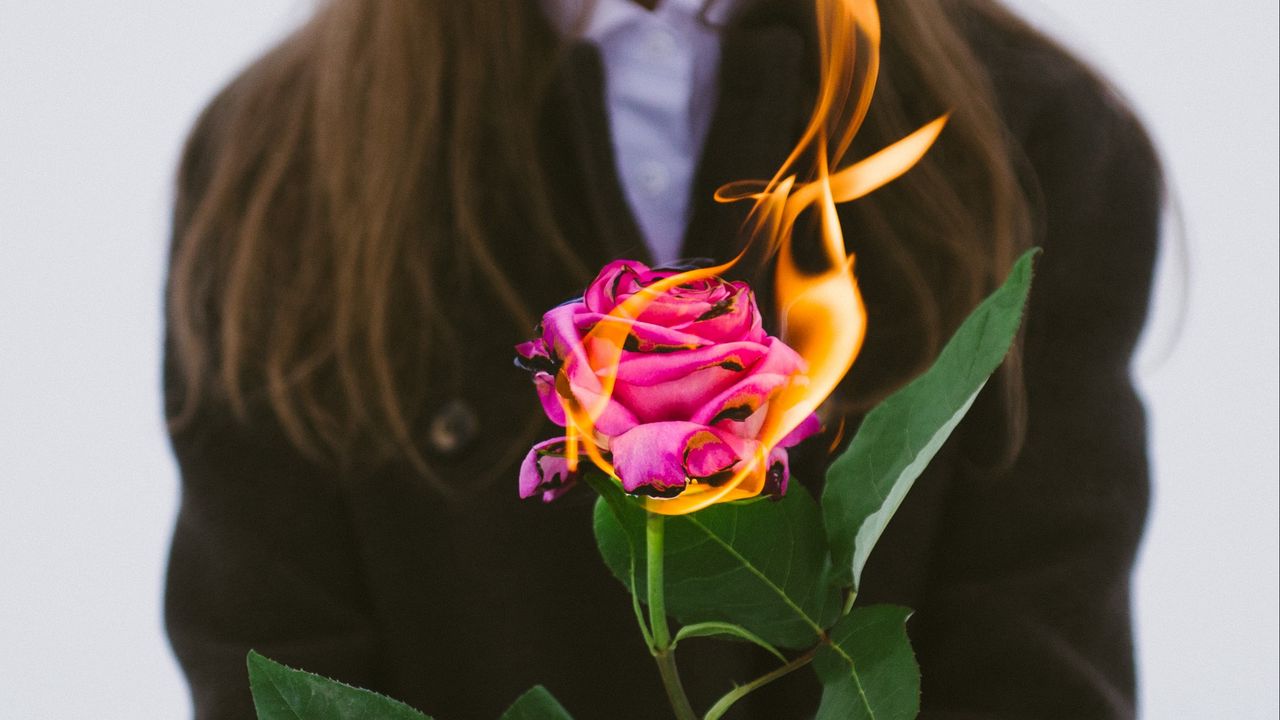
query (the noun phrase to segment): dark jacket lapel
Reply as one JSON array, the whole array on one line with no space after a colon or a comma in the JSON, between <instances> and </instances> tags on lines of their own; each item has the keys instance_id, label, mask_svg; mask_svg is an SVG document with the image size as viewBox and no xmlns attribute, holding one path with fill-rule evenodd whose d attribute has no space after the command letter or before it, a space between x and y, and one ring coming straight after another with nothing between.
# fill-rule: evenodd
<instances>
[{"instance_id":1,"label":"dark jacket lapel","mask_svg":"<svg viewBox=\"0 0 1280 720\"><path fill-rule=\"evenodd\" d=\"M685 257L707 257L723 262L739 252L745 239L739 233L751 204L747 202L721 204L712 197L723 184L737 180L770 178L786 158L798 136L807 107L803 83L804 40L797 28L783 22L754 23L749 15L734 22L724 30L720 76L720 95L694 183L691 221L685 236L683 248Z\"/></svg>"},{"instance_id":2,"label":"dark jacket lapel","mask_svg":"<svg viewBox=\"0 0 1280 720\"><path fill-rule=\"evenodd\" d=\"M738 235L750 203L718 204L713 197L715 190L729 181L770 178L792 148L808 112L812 93L803 66L808 52L811 18L802 3L749 0L723 30L718 101L692 187L690 222L685 234L682 255L686 258L728 259L737 253L744 239ZM571 246L592 270L619 256L648 262L652 259L622 189L616 166L605 99L605 78L598 50L586 41L569 46L549 95L541 125L543 158L553 201Z\"/></svg>"},{"instance_id":3,"label":"dark jacket lapel","mask_svg":"<svg viewBox=\"0 0 1280 720\"><path fill-rule=\"evenodd\" d=\"M605 101L603 65L598 52L589 42L576 42L568 48L551 89L541 126L543 161L551 188L552 201L569 243L592 272L614 258L622 257L650 261L650 255L621 187L616 168Z\"/></svg>"}]
</instances>

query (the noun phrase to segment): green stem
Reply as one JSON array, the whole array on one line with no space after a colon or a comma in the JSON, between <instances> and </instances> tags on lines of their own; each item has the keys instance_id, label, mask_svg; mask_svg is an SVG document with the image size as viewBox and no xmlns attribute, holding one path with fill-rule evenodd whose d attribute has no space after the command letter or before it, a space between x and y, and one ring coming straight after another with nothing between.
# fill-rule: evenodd
<instances>
[{"instance_id":1,"label":"green stem","mask_svg":"<svg viewBox=\"0 0 1280 720\"><path fill-rule=\"evenodd\" d=\"M669 701L678 720L697 720L697 715L684 691L675 660L674 651L670 650L664 650L654 654L664 686L667 692Z\"/></svg>"},{"instance_id":2,"label":"green stem","mask_svg":"<svg viewBox=\"0 0 1280 720\"><path fill-rule=\"evenodd\" d=\"M782 666L741 686L735 688L720 699L705 715L704 720L718 720L737 702L750 693L792 672L809 664L813 659L819 646L815 647Z\"/></svg>"},{"instance_id":3,"label":"green stem","mask_svg":"<svg viewBox=\"0 0 1280 720\"><path fill-rule=\"evenodd\" d=\"M692 707L683 688L676 663L665 608L664 549L664 516L648 512L646 526L647 584L652 642L651 648L670 702L678 720L697 720L697 716Z\"/></svg>"},{"instance_id":4,"label":"green stem","mask_svg":"<svg viewBox=\"0 0 1280 720\"><path fill-rule=\"evenodd\" d=\"M664 516L654 513L647 513L646 532L648 601L650 616L650 627L653 639L652 649L656 652L668 649L672 642L665 609L664 558Z\"/></svg>"}]
</instances>

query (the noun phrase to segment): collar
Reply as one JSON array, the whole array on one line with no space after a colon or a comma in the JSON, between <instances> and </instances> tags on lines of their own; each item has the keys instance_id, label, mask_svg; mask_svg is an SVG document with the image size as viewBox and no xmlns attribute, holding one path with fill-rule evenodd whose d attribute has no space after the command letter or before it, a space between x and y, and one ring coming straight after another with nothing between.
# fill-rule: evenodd
<instances>
[{"instance_id":1,"label":"collar","mask_svg":"<svg viewBox=\"0 0 1280 720\"><path fill-rule=\"evenodd\" d=\"M732 0L733 16L723 29L719 100L693 181L693 198L681 256L724 260L735 255L743 239L739 234L748 209L747 203L719 204L711 196L720 185L733 180L770 178L790 151L812 106L813 80L804 69L812 37L803 4L785 0ZM647 250L616 178L603 91L604 77L596 44L579 36L569 43L547 103L542 125L546 166L555 179L552 196L567 227L566 238L589 266L597 267L621 255L648 261ZM545 8L570 8L586 0L540 0ZM691 3L701 9L701 0L665 0ZM615 0L645 11L629 0ZM556 32L553 21L546 30Z\"/></svg>"},{"instance_id":2,"label":"collar","mask_svg":"<svg viewBox=\"0 0 1280 720\"><path fill-rule=\"evenodd\" d=\"M705 0L661 0L652 12L633 0L540 0L545 13L561 36L599 43L605 40L609 35L630 23L647 16L672 16L699 17L704 11ZM713 25L720 26L727 24L743 0L712 0L705 10L706 20Z\"/></svg>"}]
</instances>

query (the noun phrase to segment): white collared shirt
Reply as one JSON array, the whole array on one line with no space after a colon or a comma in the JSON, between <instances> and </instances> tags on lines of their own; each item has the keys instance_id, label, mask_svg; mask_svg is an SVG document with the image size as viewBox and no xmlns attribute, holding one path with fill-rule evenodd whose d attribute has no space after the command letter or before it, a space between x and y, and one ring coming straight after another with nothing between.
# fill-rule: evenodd
<instances>
[{"instance_id":1,"label":"white collared shirt","mask_svg":"<svg viewBox=\"0 0 1280 720\"><path fill-rule=\"evenodd\" d=\"M632 0L595 0L590 17L581 17L586 0L543 0L549 15L563 34L576 33L599 48L605 73L605 94L616 167L625 196L653 258L660 264L678 259L684 232L689 220L691 185L717 99L717 78L720 50L719 30L734 2L727 0L712 3L703 19L704 0L661 0L652 12Z\"/></svg>"}]
</instances>

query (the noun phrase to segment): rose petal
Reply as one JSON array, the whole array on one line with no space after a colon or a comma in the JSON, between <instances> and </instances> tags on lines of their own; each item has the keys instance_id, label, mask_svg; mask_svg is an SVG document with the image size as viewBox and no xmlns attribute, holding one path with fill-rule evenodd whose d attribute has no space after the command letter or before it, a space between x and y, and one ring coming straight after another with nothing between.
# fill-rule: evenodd
<instances>
[{"instance_id":1,"label":"rose petal","mask_svg":"<svg viewBox=\"0 0 1280 720\"><path fill-rule=\"evenodd\" d=\"M630 260L616 260L606 265L588 287L583 299L586 307L593 313L608 314L625 296L634 293L639 285L639 277L650 272L648 267L642 263Z\"/></svg>"},{"instance_id":2,"label":"rose petal","mask_svg":"<svg viewBox=\"0 0 1280 720\"><path fill-rule=\"evenodd\" d=\"M610 437L622 434L641 423L630 409L620 402L615 393L608 401L594 422L597 432ZM601 392L569 381L568 386L569 391L583 409L591 413L600 401ZM557 394L563 393L563 388L557 387Z\"/></svg>"},{"instance_id":3,"label":"rose petal","mask_svg":"<svg viewBox=\"0 0 1280 720\"><path fill-rule=\"evenodd\" d=\"M541 338L538 338L516 345L515 349L517 354L516 364L527 370L534 371L555 372L552 368L556 361L551 357L547 343Z\"/></svg>"},{"instance_id":4,"label":"rose petal","mask_svg":"<svg viewBox=\"0 0 1280 720\"><path fill-rule=\"evenodd\" d=\"M541 404L545 414L552 422L562 427L567 425L563 406L555 390L555 376L544 372L534 374L534 384Z\"/></svg>"},{"instance_id":5,"label":"rose petal","mask_svg":"<svg viewBox=\"0 0 1280 720\"><path fill-rule=\"evenodd\" d=\"M578 473L569 471L564 436L547 440L534 445L521 464L519 483L519 494L522 499L540 494L543 502L550 502L568 491L577 482Z\"/></svg>"},{"instance_id":6,"label":"rose petal","mask_svg":"<svg viewBox=\"0 0 1280 720\"><path fill-rule=\"evenodd\" d=\"M762 341L765 336L754 298L748 285L740 281L731 282L718 278L703 278L672 288L652 299L636 320L653 326L685 331L713 342L743 340ZM636 261L620 260L606 265L584 293L583 302L588 312L607 314L632 295L660 279L676 274L674 270L653 270Z\"/></svg>"},{"instance_id":7,"label":"rose petal","mask_svg":"<svg viewBox=\"0 0 1280 720\"><path fill-rule=\"evenodd\" d=\"M758 373L746 377L735 383L697 409L690 417L691 422L722 427L736 427L735 434L744 437L754 437L761 423L748 424L777 392L787 384L792 376L770 373ZM749 426L755 429L750 431L743 429Z\"/></svg>"},{"instance_id":8,"label":"rose petal","mask_svg":"<svg viewBox=\"0 0 1280 720\"><path fill-rule=\"evenodd\" d=\"M821 421L816 413L811 413L795 428L779 441L778 447L783 448L789 448L801 442L807 438L821 431Z\"/></svg>"},{"instance_id":9,"label":"rose petal","mask_svg":"<svg viewBox=\"0 0 1280 720\"><path fill-rule=\"evenodd\" d=\"M766 345L752 342L727 342L674 353L652 353L622 352L617 379L635 386L654 386L682 379L700 371L715 370L727 373L732 377L739 376L751 369L765 356L769 349Z\"/></svg>"},{"instance_id":10,"label":"rose petal","mask_svg":"<svg viewBox=\"0 0 1280 720\"><path fill-rule=\"evenodd\" d=\"M668 353L688 350L711 345L712 341L693 333L687 332L678 328L666 327L646 322L635 321L631 326L624 343L624 350L631 352L648 353Z\"/></svg>"},{"instance_id":11,"label":"rose petal","mask_svg":"<svg viewBox=\"0 0 1280 720\"><path fill-rule=\"evenodd\" d=\"M643 423L670 420L688 420L702 407L746 376L749 369L764 356L764 347L753 343L733 343L666 355L624 353L613 395L628 408Z\"/></svg>"},{"instance_id":12,"label":"rose petal","mask_svg":"<svg viewBox=\"0 0 1280 720\"><path fill-rule=\"evenodd\" d=\"M589 377L593 377L589 370L591 366L581 338L579 324L583 322L584 306L580 303L569 303L550 310L543 317L543 339L548 349L550 356L563 364L587 370L582 376L573 378L580 384L590 384Z\"/></svg>"},{"instance_id":13,"label":"rose petal","mask_svg":"<svg viewBox=\"0 0 1280 720\"><path fill-rule=\"evenodd\" d=\"M582 330L593 326L602 316L590 312L580 303L569 303L548 311L543 318L544 340L553 359L561 359L560 372L542 381L550 380L550 385L537 383L544 410L553 421L563 425L566 420L562 408L558 409L561 397L571 397L585 410L595 412L604 388L599 376L609 364L597 358L596 367L581 339ZM639 423L632 412L611 398L595 421L598 432L609 436L620 434Z\"/></svg>"},{"instance_id":14,"label":"rose petal","mask_svg":"<svg viewBox=\"0 0 1280 720\"><path fill-rule=\"evenodd\" d=\"M638 318L643 321L667 327L687 328L705 316L718 317L724 314L724 310L735 305L731 301L736 289L725 282L713 279L705 279L675 286L654 298L645 308Z\"/></svg>"},{"instance_id":15,"label":"rose petal","mask_svg":"<svg viewBox=\"0 0 1280 720\"><path fill-rule=\"evenodd\" d=\"M673 497L679 494L690 480L708 481L731 470L742 457L734 448L732 439L716 429L687 422L672 421L640 425L613 439L611 445L613 464L626 492L657 497Z\"/></svg>"},{"instance_id":16,"label":"rose petal","mask_svg":"<svg viewBox=\"0 0 1280 720\"><path fill-rule=\"evenodd\" d=\"M738 282L730 284L734 292L701 315L687 331L715 342L746 340L763 343L767 336L763 329L761 317L752 293L745 283Z\"/></svg>"},{"instance_id":17,"label":"rose petal","mask_svg":"<svg viewBox=\"0 0 1280 720\"><path fill-rule=\"evenodd\" d=\"M768 349L766 356L755 370L759 372L789 375L806 372L807 364L797 352L778 338L770 336L763 343Z\"/></svg>"},{"instance_id":18,"label":"rose petal","mask_svg":"<svg viewBox=\"0 0 1280 720\"><path fill-rule=\"evenodd\" d=\"M764 483L761 494L780 499L786 493L789 482L789 460L787 451L781 447L775 447L770 453Z\"/></svg>"}]
</instances>

